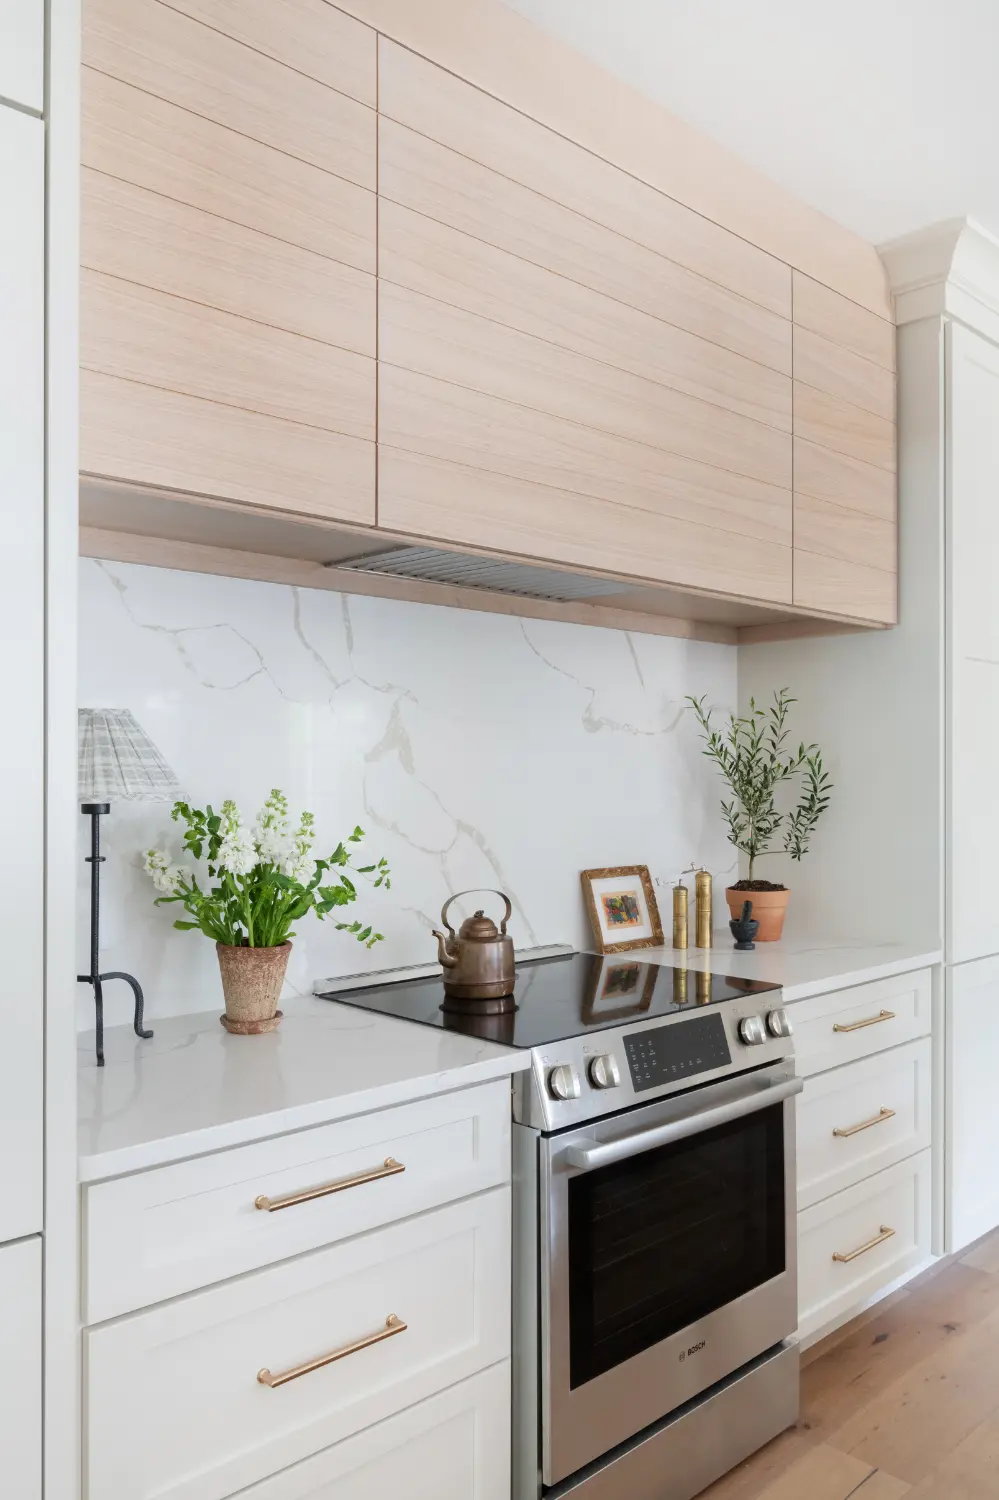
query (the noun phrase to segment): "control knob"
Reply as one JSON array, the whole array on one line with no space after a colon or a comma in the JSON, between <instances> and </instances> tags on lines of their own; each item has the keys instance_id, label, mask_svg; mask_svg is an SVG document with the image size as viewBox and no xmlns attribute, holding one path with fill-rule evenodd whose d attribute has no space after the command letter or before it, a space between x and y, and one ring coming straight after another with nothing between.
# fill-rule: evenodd
<instances>
[{"instance_id":1,"label":"control knob","mask_svg":"<svg viewBox=\"0 0 999 1500\"><path fill-rule=\"evenodd\" d=\"M563 1101L578 1098L580 1094L580 1084L579 1079L571 1065L567 1064L562 1064L552 1067L549 1072L547 1081L549 1092L554 1099Z\"/></svg>"},{"instance_id":2,"label":"control knob","mask_svg":"<svg viewBox=\"0 0 999 1500\"><path fill-rule=\"evenodd\" d=\"M767 1028L771 1036L775 1038L783 1038L790 1037L792 1033L791 1022L784 1009L780 1008L768 1013L766 1021Z\"/></svg>"},{"instance_id":3,"label":"control knob","mask_svg":"<svg viewBox=\"0 0 999 1500\"><path fill-rule=\"evenodd\" d=\"M759 1016L749 1016L742 1019L739 1023L738 1031L740 1039L746 1046L760 1045L766 1041L766 1032L763 1021Z\"/></svg>"},{"instance_id":4,"label":"control knob","mask_svg":"<svg viewBox=\"0 0 999 1500\"><path fill-rule=\"evenodd\" d=\"M594 1088L603 1090L620 1086L620 1072L615 1058L610 1054L601 1054L591 1060L588 1067L588 1073L590 1081Z\"/></svg>"}]
</instances>

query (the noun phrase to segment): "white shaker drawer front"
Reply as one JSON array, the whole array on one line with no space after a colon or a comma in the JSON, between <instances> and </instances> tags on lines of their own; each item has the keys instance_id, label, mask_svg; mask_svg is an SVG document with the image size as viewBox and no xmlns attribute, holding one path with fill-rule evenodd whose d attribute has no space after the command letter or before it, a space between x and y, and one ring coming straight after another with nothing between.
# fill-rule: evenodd
<instances>
[{"instance_id":1,"label":"white shaker drawer front","mask_svg":"<svg viewBox=\"0 0 999 1500\"><path fill-rule=\"evenodd\" d=\"M804 1077L931 1034L931 972L923 970L833 992L795 1003L789 1010L793 1026L797 1072Z\"/></svg>"},{"instance_id":2,"label":"white shaker drawer front","mask_svg":"<svg viewBox=\"0 0 999 1500\"><path fill-rule=\"evenodd\" d=\"M884 1286L930 1255L931 1152L926 1150L798 1214L799 1335L805 1337L855 1309Z\"/></svg>"},{"instance_id":3,"label":"white shaker drawer front","mask_svg":"<svg viewBox=\"0 0 999 1500\"><path fill-rule=\"evenodd\" d=\"M797 1106L797 1203L802 1210L931 1145L931 1040L927 1038L885 1053L876 1054L846 1067L809 1078Z\"/></svg>"},{"instance_id":4,"label":"white shaker drawer front","mask_svg":"<svg viewBox=\"0 0 999 1500\"><path fill-rule=\"evenodd\" d=\"M88 1392L88 1500L219 1500L510 1356L510 1191L508 1186L85 1333Z\"/></svg>"},{"instance_id":5,"label":"white shaker drawer front","mask_svg":"<svg viewBox=\"0 0 999 1500\"><path fill-rule=\"evenodd\" d=\"M91 1324L330 1243L510 1181L510 1102L508 1081L499 1081L90 1186L85 1193L85 1319Z\"/></svg>"},{"instance_id":6,"label":"white shaker drawer front","mask_svg":"<svg viewBox=\"0 0 999 1500\"><path fill-rule=\"evenodd\" d=\"M510 1500L510 1366L507 1360L241 1493L239 1500Z\"/></svg>"}]
</instances>

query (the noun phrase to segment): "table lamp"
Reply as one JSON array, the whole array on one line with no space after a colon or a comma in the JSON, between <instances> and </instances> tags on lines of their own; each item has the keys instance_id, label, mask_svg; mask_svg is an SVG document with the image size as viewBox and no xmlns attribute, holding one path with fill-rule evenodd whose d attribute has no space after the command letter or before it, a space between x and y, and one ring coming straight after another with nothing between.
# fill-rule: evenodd
<instances>
[{"instance_id":1,"label":"table lamp","mask_svg":"<svg viewBox=\"0 0 999 1500\"><path fill-rule=\"evenodd\" d=\"M105 861L100 852L100 817L109 813L112 800L174 802L181 792L174 772L128 710L80 708L78 718L78 792L82 814L91 817L91 852L86 861L91 865L90 973L78 976L78 982L93 985L96 1008L96 1047L98 1067L104 1065L103 1032L103 983L111 979L124 980L134 993L134 1031L139 1038L149 1039L154 1032L143 1028L144 996L137 979L122 971L99 972L100 866Z\"/></svg>"}]
</instances>

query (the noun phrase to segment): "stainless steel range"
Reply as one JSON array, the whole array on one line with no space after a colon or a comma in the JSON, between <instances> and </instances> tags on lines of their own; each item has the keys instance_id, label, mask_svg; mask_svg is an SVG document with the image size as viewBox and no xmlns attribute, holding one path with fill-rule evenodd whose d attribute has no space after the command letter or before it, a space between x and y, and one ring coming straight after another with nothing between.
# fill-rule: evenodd
<instances>
[{"instance_id":1,"label":"stainless steel range","mask_svg":"<svg viewBox=\"0 0 999 1500\"><path fill-rule=\"evenodd\" d=\"M795 1075L790 1028L777 987L615 956L574 954L519 969L514 1014L495 1017L458 1017L441 1011L439 979L335 995L341 1001L530 1048L533 1066L514 1080L514 1500L571 1495L577 1500L686 1500L796 1420L798 1406L794 1097L803 1087Z\"/></svg>"}]
</instances>

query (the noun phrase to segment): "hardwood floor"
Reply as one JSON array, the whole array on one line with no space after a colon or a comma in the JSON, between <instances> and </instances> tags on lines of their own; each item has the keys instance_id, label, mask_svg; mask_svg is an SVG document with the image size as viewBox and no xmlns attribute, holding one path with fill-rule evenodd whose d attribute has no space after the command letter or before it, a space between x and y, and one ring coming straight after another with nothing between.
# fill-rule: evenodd
<instances>
[{"instance_id":1,"label":"hardwood floor","mask_svg":"<svg viewBox=\"0 0 999 1500\"><path fill-rule=\"evenodd\" d=\"M995 1500L999 1495L999 1229L958 1257L942 1262L805 1354L802 1378L802 1408L799 1423L703 1493L701 1500L930 1500Z\"/></svg>"}]
</instances>

